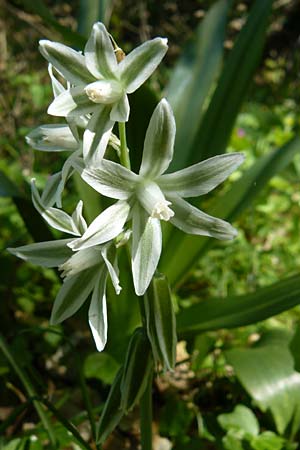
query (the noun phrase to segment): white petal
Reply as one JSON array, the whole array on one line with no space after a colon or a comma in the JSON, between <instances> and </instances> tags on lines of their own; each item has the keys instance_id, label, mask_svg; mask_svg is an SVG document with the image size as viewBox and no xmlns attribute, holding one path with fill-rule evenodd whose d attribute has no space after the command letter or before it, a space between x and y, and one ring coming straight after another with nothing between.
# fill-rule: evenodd
<instances>
[{"instance_id":1,"label":"white petal","mask_svg":"<svg viewBox=\"0 0 300 450\"><path fill-rule=\"evenodd\" d=\"M91 247L100 244L107 242L115 238L119 234L120 234L127 219L130 208L127 202L119 201L101 213L90 225L82 237L71 242L69 246L73 251Z\"/></svg>"},{"instance_id":2,"label":"white petal","mask_svg":"<svg viewBox=\"0 0 300 450\"><path fill-rule=\"evenodd\" d=\"M105 245L101 250L101 252L102 256L107 268L113 285L117 295L119 295L122 289L119 283L119 271L117 266L115 263L115 267L113 266L109 260L107 255L108 251L108 249ZM115 257L115 261L117 261L117 257Z\"/></svg>"},{"instance_id":3,"label":"white petal","mask_svg":"<svg viewBox=\"0 0 300 450\"><path fill-rule=\"evenodd\" d=\"M101 162L103 158L111 133L114 123L110 120L110 116L111 106L107 105L98 105L97 110L92 116L88 124L83 136L83 154L85 161L88 165L94 166L98 166Z\"/></svg>"},{"instance_id":4,"label":"white petal","mask_svg":"<svg viewBox=\"0 0 300 450\"><path fill-rule=\"evenodd\" d=\"M63 173L59 172L49 177L47 181L43 192L41 198L41 202L44 206L46 209L52 206L56 203L57 199L57 191L61 182L61 178L62 174Z\"/></svg>"},{"instance_id":5,"label":"white petal","mask_svg":"<svg viewBox=\"0 0 300 450\"><path fill-rule=\"evenodd\" d=\"M174 217L170 219L172 224L186 233L213 237L222 240L230 240L236 237L237 233L236 229L232 227L229 223L223 220L206 214L193 206L178 196L174 195L166 197L172 202L172 208L175 213Z\"/></svg>"},{"instance_id":6,"label":"white petal","mask_svg":"<svg viewBox=\"0 0 300 450\"><path fill-rule=\"evenodd\" d=\"M70 278L76 275L84 270L89 269L97 265L98 267L104 266L103 259L102 260L101 249L99 247L95 247L81 250L76 252L72 252L71 257L61 265L58 267L61 272L61 276L64 278Z\"/></svg>"},{"instance_id":7,"label":"white petal","mask_svg":"<svg viewBox=\"0 0 300 450\"><path fill-rule=\"evenodd\" d=\"M115 78L118 73L118 66L112 43L104 24L98 22L93 25L91 34L88 40L84 50L86 64L89 70L97 79L106 78Z\"/></svg>"},{"instance_id":8,"label":"white petal","mask_svg":"<svg viewBox=\"0 0 300 450\"><path fill-rule=\"evenodd\" d=\"M118 102L113 105L110 116L111 120L113 120L117 122L127 122L129 118L130 108L128 98L126 94L122 96L122 97Z\"/></svg>"},{"instance_id":9,"label":"white petal","mask_svg":"<svg viewBox=\"0 0 300 450\"><path fill-rule=\"evenodd\" d=\"M62 117L68 117L79 116L94 112L98 106L94 103L90 101L85 92L82 86L78 87L71 88L65 91L58 96L54 100L50 105L47 112L51 115Z\"/></svg>"},{"instance_id":10,"label":"white petal","mask_svg":"<svg viewBox=\"0 0 300 450\"><path fill-rule=\"evenodd\" d=\"M119 64L120 77L126 88L127 93L131 93L138 89L152 74L164 56L168 48L167 43L167 39L163 38L156 38L146 42L136 48L125 57Z\"/></svg>"},{"instance_id":11,"label":"white petal","mask_svg":"<svg viewBox=\"0 0 300 450\"><path fill-rule=\"evenodd\" d=\"M54 228L60 231L75 235L75 236L80 235L80 233L72 219L68 214L61 210L56 208L50 207L46 208L42 202L38 192L35 185L34 181L33 179L31 184L32 194L32 200L34 205L37 210L42 216L47 223Z\"/></svg>"},{"instance_id":12,"label":"white petal","mask_svg":"<svg viewBox=\"0 0 300 450\"><path fill-rule=\"evenodd\" d=\"M53 93L54 97L56 97L65 91L65 87L60 83L54 75L53 70L53 66L49 62L48 67L48 71L51 81Z\"/></svg>"},{"instance_id":13,"label":"white petal","mask_svg":"<svg viewBox=\"0 0 300 450\"><path fill-rule=\"evenodd\" d=\"M143 295L148 287L150 283L158 264L161 253L162 245L162 239L160 221L157 219L150 217L143 208L136 204L133 211L132 254L132 268L135 291L137 295Z\"/></svg>"},{"instance_id":14,"label":"white petal","mask_svg":"<svg viewBox=\"0 0 300 450\"><path fill-rule=\"evenodd\" d=\"M51 325L55 325L60 323L77 312L77 311L88 297L95 285L98 274L99 268L97 267L92 269L90 268L81 272L76 275L66 279L58 293L54 303L50 320Z\"/></svg>"},{"instance_id":15,"label":"white petal","mask_svg":"<svg viewBox=\"0 0 300 450\"><path fill-rule=\"evenodd\" d=\"M155 109L151 118L146 134L140 171L140 175L151 178L157 177L166 171L171 161L173 156L174 143L176 131L175 120L171 107L166 99L162 99Z\"/></svg>"},{"instance_id":16,"label":"white petal","mask_svg":"<svg viewBox=\"0 0 300 450\"><path fill-rule=\"evenodd\" d=\"M69 151L77 149L79 144L74 137L68 125L60 124L53 124L51 125L42 125L36 128L29 133L26 137L26 141L29 145L35 149L42 151L57 152L65 151Z\"/></svg>"},{"instance_id":17,"label":"white petal","mask_svg":"<svg viewBox=\"0 0 300 450\"><path fill-rule=\"evenodd\" d=\"M137 183L138 183L139 179L138 175L117 163L103 159L98 168L86 168L81 172L82 179L98 192L108 197L123 200L128 199L133 193Z\"/></svg>"},{"instance_id":18,"label":"white petal","mask_svg":"<svg viewBox=\"0 0 300 450\"><path fill-rule=\"evenodd\" d=\"M7 250L11 253L20 258L33 264L39 265L45 267L57 267L62 264L72 255L72 251L70 249L67 245L73 239L65 239L63 240L49 241L37 243L30 244L25 246L21 246L16 248L8 248Z\"/></svg>"},{"instance_id":19,"label":"white petal","mask_svg":"<svg viewBox=\"0 0 300 450\"><path fill-rule=\"evenodd\" d=\"M39 49L42 55L72 84L85 84L94 81L94 77L86 68L84 56L80 53L65 45L47 40L41 40Z\"/></svg>"},{"instance_id":20,"label":"white petal","mask_svg":"<svg viewBox=\"0 0 300 450\"><path fill-rule=\"evenodd\" d=\"M74 212L72 215L72 218L77 228L80 232L82 235L87 229L87 224L83 216L82 212L83 208L83 203L81 199L78 203Z\"/></svg>"},{"instance_id":21,"label":"white petal","mask_svg":"<svg viewBox=\"0 0 300 450\"><path fill-rule=\"evenodd\" d=\"M104 348L107 341L107 330L108 326L107 319L106 290L107 271L104 268L99 274L99 275L94 288L88 315L89 317L89 323L96 346L97 349L100 353Z\"/></svg>"},{"instance_id":22,"label":"white petal","mask_svg":"<svg viewBox=\"0 0 300 450\"><path fill-rule=\"evenodd\" d=\"M182 197L196 197L208 193L225 180L244 160L244 155L241 153L233 153L231 154L226 154L213 157L184 169L170 174L162 175L157 181L162 190L170 194L174 193Z\"/></svg>"}]
</instances>

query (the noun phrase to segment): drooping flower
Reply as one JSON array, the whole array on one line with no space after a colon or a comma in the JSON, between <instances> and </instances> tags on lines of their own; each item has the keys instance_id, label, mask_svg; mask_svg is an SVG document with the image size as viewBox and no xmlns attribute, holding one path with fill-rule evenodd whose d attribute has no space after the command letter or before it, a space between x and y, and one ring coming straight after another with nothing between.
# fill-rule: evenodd
<instances>
[{"instance_id":1,"label":"drooping flower","mask_svg":"<svg viewBox=\"0 0 300 450\"><path fill-rule=\"evenodd\" d=\"M51 206L56 203L60 209L62 205L61 196L67 180L71 177L74 171L73 166L73 159L79 156L83 156L84 160L89 164L97 166L102 160L107 144L111 145L115 150L119 151L120 145L119 139L109 130L100 136L97 132L97 145L94 145L93 138L88 130L84 133L90 119L90 114L86 115L66 118L67 123L63 124L44 124L32 130L26 137L26 142L33 148L40 151L49 152L68 152L70 155L63 164L61 171L51 176L46 191L51 183L51 189L55 197L52 202ZM54 75L52 66L50 63L48 69L51 80L54 98L67 90L57 79Z\"/></svg>"},{"instance_id":2,"label":"drooping flower","mask_svg":"<svg viewBox=\"0 0 300 450\"><path fill-rule=\"evenodd\" d=\"M75 166L81 173L82 178L99 193L126 203L130 206L130 218L132 218L132 267L134 284L137 295L143 295L147 288L158 265L162 247L161 220L168 221L185 232L190 234L210 236L222 240L234 238L237 234L235 229L228 223L223 220L210 216L188 203L184 198L195 197L208 193L227 178L244 161L244 156L240 153L219 155L171 174L164 174L172 160L173 154L175 134L175 122L172 110L167 101L163 99L156 108L152 116L146 133L141 166L137 174L114 162L104 159L98 168L84 166L80 160L76 160ZM74 250L85 249L97 245L100 229L91 225L81 237L68 244ZM112 224L117 219L111 216Z\"/></svg>"},{"instance_id":3,"label":"drooping flower","mask_svg":"<svg viewBox=\"0 0 300 450\"><path fill-rule=\"evenodd\" d=\"M55 116L72 117L81 116L91 113L92 117L84 134L84 138L98 147L98 151L103 154L106 147L110 132L115 122L126 122L129 117L129 104L127 95L137 90L150 76L161 61L167 50L167 39L159 37L144 43L135 49L118 62L112 41L104 25L99 22L94 24L83 54L72 49L62 44L45 40L40 41L40 52L70 84L69 88L57 96L49 107L48 113Z\"/></svg>"},{"instance_id":4,"label":"drooping flower","mask_svg":"<svg viewBox=\"0 0 300 450\"><path fill-rule=\"evenodd\" d=\"M109 276L118 295L121 289L118 277L118 269L116 265L115 247L112 241L122 230L124 220L117 211L119 205L111 207L118 218L118 222L111 228L106 222L108 208L102 217L98 216L98 222L102 230L101 244L85 249L74 252L68 245L72 240L72 238L36 243L16 248L9 248L8 251L26 261L45 267L59 267L63 280L63 284L57 295L53 306L50 323L54 325L60 323L75 314L92 293L92 297L88 313L90 326L98 352L102 351L106 343L107 333L106 281ZM72 216L59 209L45 206L42 198L47 198L47 192L41 198L33 182L32 187L32 196L34 205L44 218L53 228L79 237L87 231L87 225L82 215L83 202L79 202Z\"/></svg>"}]
</instances>

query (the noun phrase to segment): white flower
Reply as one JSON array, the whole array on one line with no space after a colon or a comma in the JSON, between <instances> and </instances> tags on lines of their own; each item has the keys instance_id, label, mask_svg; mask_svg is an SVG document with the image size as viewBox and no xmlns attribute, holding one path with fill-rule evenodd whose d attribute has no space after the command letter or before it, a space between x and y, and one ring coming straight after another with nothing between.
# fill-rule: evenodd
<instances>
[{"instance_id":1,"label":"white flower","mask_svg":"<svg viewBox=\"0 0 300 450\"><path fill-rule=\"evenodd\" d=\"M140 172L136 174L122 166L109 160L103 160L99 168L85 167L76 159L75 167L81 172L82 178L97 191L106 196L117 199L121 202L130 206L130 218L132 218L132 267L134 284L137 295L143 295L147 288L158 265L162 247L162 241L160 220L169 221L174 225L185 232L190 234L211 236L220 239L231 239L236 236L236 230L228 223L220 219L208 215L186 202L183 197L196 197L208 193L227 178L245 159L241 153L219 155L171 174L164 174L172 160L175 135L175 120L170 106L166 100L162 100L156 108L152 116L146 134ZM98 228L96 218L94 222L81 237L68 244L74 250L89 248L98 244L98 236L101 230L100 223ZM117 219L112 213L111 218L112 225Z\"/></svg>"},{"instance_id":2,"label":"white flower","mask_svg":"<svg viewBox=\"0 0 300 450\"><path fill-rule=\"evenodd\" d=\"M45 40L40 41L40 52L70 84L69 88L57 96L49 107L48 113L55 116L72 117L82 116L91 113L93 118L89 121L88 128L84 134L84 141L88 140L89 144L97 147L99 153L103 156L112 129L115 122L127 122L130 110L127 95L138 89L151 75L161 61L167 50L167 40L159 37L146 42L135 49L126 56L119 63L110 37L104 25L99 22L94 24L91 34L88 40L83 54L72 49L62 44Z\"/></svg>"},{"instance_id":3,"label":"white flower","mask_svg":"<svg viewBox=\"0 0 300 450\"><path fill-rule=\"evenodd\" d=\"M74 314L83 304L92 293L92 297L88 313L90 326L98 351L102 351L106 343L107 335L106 281L109 276L118 295L121 289L118 277L118 269L116 265L115 248L111 241L116 236L123 230L122 220L114 207L114 212L119 220L105 236L102 231L101 245L73 252L68 245L73 239L65 239L36 243L16 248L8 248L11 253L29 262L45 267L58 267L64 280L54 302L50 321L52 325L60 323ZM79 202L72 216L59 209L51 207L47 209L33 182L32 187L32 196L34 205L48 223L56 229L73 235L80 236L86 232L87 226L82 214L83 201ZM104 212L104 220L102 217L102 227L105 231L105 215L109 209ZM114 264L110 263L110 259L114 260Z\"/></svg>"}]
</instances>

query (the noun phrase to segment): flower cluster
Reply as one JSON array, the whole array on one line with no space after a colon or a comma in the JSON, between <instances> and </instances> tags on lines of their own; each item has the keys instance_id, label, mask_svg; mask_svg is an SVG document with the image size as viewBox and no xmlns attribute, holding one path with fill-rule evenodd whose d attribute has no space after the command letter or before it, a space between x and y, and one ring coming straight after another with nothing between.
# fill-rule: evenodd
<instances>
[{"instance_id":1,"label":"flower cluster","mask_svg":"<svg viewBox=\"0 0 300 450\"><path fill-rule=\"evenodd\" d=\"M239 153L219 155L174 173L165 173L172 161L176 129L173 112L166 99L161 100L154 111L146 133L140 169L138 173L131 172L128 158L120 158L120 164L110 160L105 152L109 144L121 154L125 147L111 131L116 121L124 126L129 117L130 111L127 95L139 88L152 74L167 51L167 39L158 38L145 42L126 56L117 46L102 23L95 23L83 54L61 44L44 40L40 42L40 52L48 60L54 98L47 112L52 115L64 117L67 123L54 125L43 125L32 131L27 137L27 142L34 148L41 151L69 151L70 155L59 172L50 177L41 196L32 181L32 199L36 208L49 225L74 237L50 242L35 243L9 250L14 254L33 263L48 267L59 267L63 280L63 284L55 300L50 323L57 324L74 314L91 294L89 322L97 348L100 352L105 346L107 335L106 281L109 276L117 294L120 290L117 261L117 243L122 232L130 242L133 281L136 295L144 295L157 268L162 250L162 238L161 221L168 221L186 233L209 236L219 239L233 239L237 232L229 223L206 214L187 202L185 198L201 196L211 191L228 177L243 162L243 155ZM82 214L83 204L80 200L72 216L62 210L62 194L65 184L75 171L79 172L84 181L102 195L118 201L106 209L87 226ZM65 80L65 86L59 81L58 77Z\"/></svg>"}]
</instances>

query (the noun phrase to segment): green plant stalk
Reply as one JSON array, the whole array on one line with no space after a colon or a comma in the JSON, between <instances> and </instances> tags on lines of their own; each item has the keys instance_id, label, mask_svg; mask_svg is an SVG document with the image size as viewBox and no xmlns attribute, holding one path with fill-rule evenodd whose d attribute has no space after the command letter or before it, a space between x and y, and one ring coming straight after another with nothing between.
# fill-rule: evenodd
<instances>
[{"instance_id":1,"label":"green plant stalk","mask_svg":"<svg viewBox=\"0 0 300 450\"><path fill-rule=\"evenodd\" d=\"M93 449L89 445L81 436L74 425L70 422L60 413L58 409L53 406L47 399L41 398L40 401L45 404L45 405L61 423L72 435L76 440L79 446L83 449L87 450L91 450Z\"/></svg>"},{"instance_id":2,"label":"green plant stalk","mask_svg":"<svg viewBox=\"0 0 300 450\"><path fill-rule=\"evenodd\" d=\"M27 375L19 365L13 355L10 351L2 335L0 333L0 348L8 361L20 379L29 397L37 397L35 390L29 379ZM55 433L48 418L46 413L41 405L38 400L33 400L34 406L49 436L49 438L51 445L55 450L57 447L57 442L56 438Z\"/></svg>"},{"instance_id":3,"label":"green plant stalk","mask_svg":"<svg viewBox=\"0 0 300 450\"><path fill-rule=\"evenodd\" d=\"M148 384L146 389L140 401L140 414L141 442L142 450L152 450L152 376L149 376ZM120 150L120 160L121 164L130 170L131 167L128 149L126 139L126 130L125 123L119 122L119 128ZM143 327L146 328L146 320L143 301L141 296L139 299L139 303L141 318Z\"/></svg>"},{"instance_id":4,"label":"green plant stalk","mask_svg":"<svg viewBox=\"0 0 300 450\"><path fill-rule=\"evenodd\" d=\"M152 377L152 373L149 378L147 387L140 401L140 422L141 438L141 442L142 450L152 450Z\"/></svg>"},{"instance_id":5,"label":"green plant stalk","mask_svg":"<svg viewBox=\"0 0 300 450\"><path fill-rule=\"evenodd\" d=\"M118 123L119 131L119 137L121 145L120 148L121 153L120 156L120 161L123 166L130 170L131 169L131 165L129 155L126 138L126 127L125 122L120 122Z\"/></svg>"}]
</instances>

